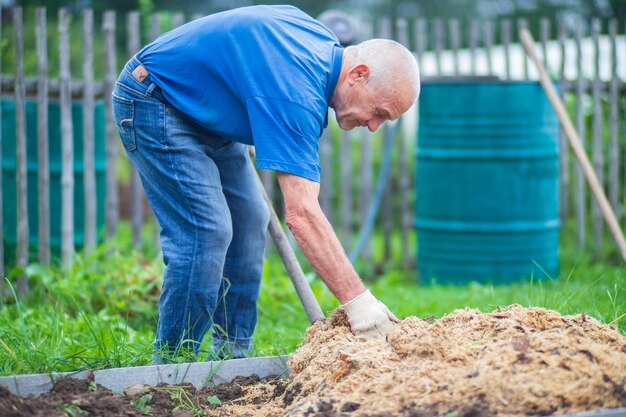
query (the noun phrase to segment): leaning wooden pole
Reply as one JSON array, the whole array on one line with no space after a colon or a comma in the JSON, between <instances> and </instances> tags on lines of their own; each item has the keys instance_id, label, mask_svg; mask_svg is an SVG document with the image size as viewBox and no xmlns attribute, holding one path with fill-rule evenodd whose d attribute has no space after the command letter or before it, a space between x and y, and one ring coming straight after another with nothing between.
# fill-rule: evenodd
<instances>
[{"instance_id":1,"label":"leaning wooden pole","mask_svg":"<svg viewBox=\"0 0 626 417\"><path fill-rule=\"evenodd\" d=\"M626 240L615 215L611 207L595 172L568 115L564 105L560 99L542 63L539 59L536 53L534 39L528 30L522 29L520 32L520 38L525 49L528 55L535 65L540 75L540 81L560 121L562 127L585 176L603 215L618 247L625 264L626 262Z\"/></svg>"},{"instance_id":2,"label":"leaning wooden pole","mask_svg":"<svg viewBox=\"0 0 626 417\"><path fill-rule=\"evenodd\" d=\"M270 234L282 259L288 274L302 303L308 318L312 324L321 320L325 320L324 315L318 303L290 244L274 209L272 202L265 189L260 176L257 175L258 184L270 213L270 222L268 228ZM255 155L254 148L250 147L249 150L251 156Z\"/></svg>"}]
</instances>

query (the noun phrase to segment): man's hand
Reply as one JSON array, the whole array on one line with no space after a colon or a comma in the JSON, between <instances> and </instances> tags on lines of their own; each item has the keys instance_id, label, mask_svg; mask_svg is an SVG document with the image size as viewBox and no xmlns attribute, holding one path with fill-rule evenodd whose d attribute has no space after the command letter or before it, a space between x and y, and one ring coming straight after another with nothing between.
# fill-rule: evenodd
<instances>
[{"instance_id":1,"label":"man's hand","mask_svg":"<svg viewBox=\"0 0 626 417\"><path fill-rule=\"evenodd\" d=\"M386 340L386 338L394 329L393 323L398 323L399 321L391 311L381 302L374 297L369 290L361 294L346 303L342 306L348 318L353 333L361 340L368 340L379 339Z\"/></svg>"}]
</instances>

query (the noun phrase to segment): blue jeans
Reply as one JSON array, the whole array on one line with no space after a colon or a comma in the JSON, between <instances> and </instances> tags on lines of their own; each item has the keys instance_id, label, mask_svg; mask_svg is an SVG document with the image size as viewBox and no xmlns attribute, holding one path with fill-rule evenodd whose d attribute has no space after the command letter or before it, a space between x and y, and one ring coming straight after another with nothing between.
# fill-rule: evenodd
<instances>
[{"instance_id":1,"label":"blue jeans","mask_svg":"<svg viewBox=\"0 0 626 417\"><path fill-rule=\"evenodd\" d=\"M184 115L169 104L149 75L140 82L131 72L141 63L134 57L127 63L118 80L113 95L113 112L121 139L129 158L138 171L149 202L161 227L160 237L165 265L155 345L155 361L162 364L185 348L197 353L204 335L212 328L213 352L221 357L243 357L249 349L257 319L257 303L262 273L265 236L270 214L261 194L254 169L250 161L246 145L219 137Z\"/></svg>"}]
</instances>

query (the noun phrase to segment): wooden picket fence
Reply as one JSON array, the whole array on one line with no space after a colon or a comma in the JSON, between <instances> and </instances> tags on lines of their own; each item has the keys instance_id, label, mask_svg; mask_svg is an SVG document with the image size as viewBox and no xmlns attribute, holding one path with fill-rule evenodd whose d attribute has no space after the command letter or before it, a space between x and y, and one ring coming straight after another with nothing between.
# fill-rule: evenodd
<instances>
[{"instance_id":1,"label":"wooden picket fence","mask_svg":"<svg viewBox=\"0 0 626 417\"><path fill-rule=\"evenodd\" d=\"M106 161L105 238L115 235L120 217L120 205L116 167L123 157L111 111L111 92L123 62L117 62L120 32L123 36L126 57L132 56L142 45L140 13L132 12L123 17L110 10L101 15L101 26L94 26L94 13L86 8L77 22L82 29L82 79L71 78L70 69L70 21L68 11L62 8L57 15L59 50L48 50L46 8L37 8L35 16L24 16L21 7L11 8L12 34L0 29L3 44L12 44L15 52L13 68L1 77L0 94L11 95L15 102L17 213L17 224L2 224L3 195L0 188L0 232L15 227L17 239L15 265L26 266L29 261L29 236L27 188L37 187L39 196L49 195L47 112L48 97L58 96L61 110L62 162L62 196L61 261L70 264L74 251L74 187L71 101L74 96L82 99L83 117L84 248L88 251L95 247L98 238L94 146L94 102L103 98L105 111ZM559 80L561 94L573 103L573 117L591 155L595 169L606 187L611 202L623 223L626 179L626 147L624 131L624 83L626 66L624 28L619 28L616 20L577 21L573 28L559 22L541 19L538 36L542 54L552 72ZM537 79L517 42L517 29L528 26L524 20L478 21L399 19L395 22L383 17L373 22L362 22L362 38L376 37L395 38L416 52L425 83L430 77L491 75L506 79ZM320 159L322 167L321 205L338 232L346 250L351 248L372 200L377 163L380 159L382 134L372 134L364 129L340 133L333 120L320 142ZM412 246L414 196L413 164L417 114L416 110L400 121L403 125L395 145L392 174L387 184L377 228L382 240L382 250L373 251L369 241L362 254L365 260L383 263L392 256L392 244L401 246L401 262L406 268L415 265L415 254ZM563 138L560 156L561 220L575 219L579 245L588 244L587 227L591 228L593 246L599 248L604 240L602 217L587 191L582 174L570 156ZM25 103L27 95L37 99L38 182L32 185L27 181ZM140 245L142 225L145 221L144 201L138 176L134 170L130 182L130 219L135 244ZM50 210L48 198L38 198L38 262L50 264ZM37 74L24 74L24 47L37 50ZM262 170L261 175L267 191L279 206L280 198L273 173ZM36 45L24 45L24 20L35 18ZM162 16L155 12L149 20L149 41L162 33ZM49 54L59 54L59 79L49 79ZM94 36L103 38L103 55L94 56ZM175 27L186 22L182 14L169 15L170 26ZM5 275L3 239L0 239L0 277ZM18 292L25 293L29 286L25 277L18 279ZM94 80L95 65L103 66L103 79ZM584 69L591 62L591 71Z\"/></svg>"}]
</instances>

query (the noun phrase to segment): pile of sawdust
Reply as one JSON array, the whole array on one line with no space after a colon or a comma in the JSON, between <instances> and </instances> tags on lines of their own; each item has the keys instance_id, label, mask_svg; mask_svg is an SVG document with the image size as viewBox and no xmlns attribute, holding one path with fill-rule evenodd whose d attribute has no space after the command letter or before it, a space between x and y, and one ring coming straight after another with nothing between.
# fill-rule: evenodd
<instances>
[{"instance_id":1,"label":"pile of sawdust","mask_svg":"<svg viewBox=\"0 0 626 417\"><path fill-rule=\"evenodd\" d=\"M404 319L389 337L387 343L375 341L361 342L352 335L342 311L336 312L327 323L319 323L308 329L304 342L291 356L288 363L291 373L283 394L267 403L267 391L258 386L249 388L247 406L225 405L212 415L287 416L408 416L523 416L570 413L605 408L626 406L626 338L612 326L605 325L584 314L568 316L540 308L527 309L517 304L487 314L473 309L458 310L432 323L412 316Z\"/></svg>"}]
</instances>

